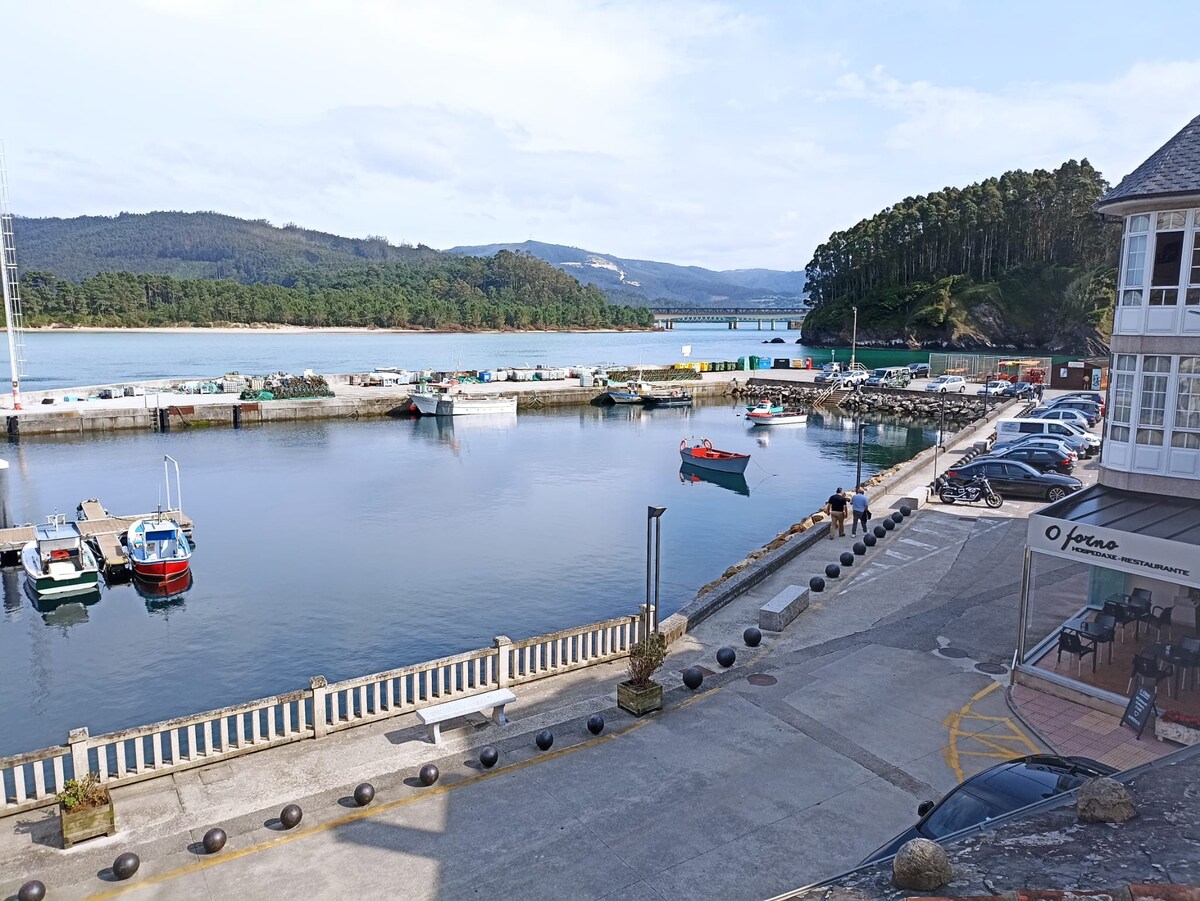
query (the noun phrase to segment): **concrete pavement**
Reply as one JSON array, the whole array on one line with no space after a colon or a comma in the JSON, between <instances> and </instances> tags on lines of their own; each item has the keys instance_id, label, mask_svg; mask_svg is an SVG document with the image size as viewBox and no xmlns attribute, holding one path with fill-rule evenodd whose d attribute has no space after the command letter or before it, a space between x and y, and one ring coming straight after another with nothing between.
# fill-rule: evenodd
<instances>
[{"instance_id":1,"label":"concrete pavement","mask_svg":"<svg viewBox=\"0 0 1200 901\"><path fill-rule=\"evenodd\" d=\"M404 717L114 791L121 834L64 851L57 847L57 816L45 810L0 821L0 897L36 876L52 888L52 897L224 898L238 896L462 898L504 896L635 899L763 898L844 870L915 820L915 806L1001 759L1041 747L1011 715L1001 688L1014 643L1025 505L1008 501L1002 509L934 505L918 511L837 580L785 631L751 651L739 639L762 603L788 584L805 584L853 540L819 541L679 640L660 678L667 688L667 709L637 721L612 706L623 666L607 665L523 687L507 728L466 726L450 733L437 761L443 778L430 789L413 779L418 766L435 758L414 718ZM113 882L108 866L125 849L141 854L142 870L128 883ZM920 472L871 504L878 520L894 499L913 494L930 473ZM231 839L222 854L205 857L195 844L212 824L224 827ZM288 800L302 804L306 816L297 831L282 832L274 818ZM367 778L377 786L378 800L365 810L348 806L353 785ZM695 662L712 672L697 694L682 687L679 672ZM500 767L483 772L476 759L484 743L502 750ZM722 672L713 655L724 644L738 649L737 665ZM590 713L603 712L609 728L595 739L582 724ZM550 753L536 751L531 735L548 726L556 736Z\"/></svg>"}]
</instances>

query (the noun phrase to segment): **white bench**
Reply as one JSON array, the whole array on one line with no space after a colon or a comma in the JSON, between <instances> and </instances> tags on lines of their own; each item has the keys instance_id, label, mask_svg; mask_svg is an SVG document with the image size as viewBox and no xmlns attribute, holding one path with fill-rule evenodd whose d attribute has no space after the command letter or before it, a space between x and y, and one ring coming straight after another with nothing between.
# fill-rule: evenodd
<instances>
[{"instance_id":1,"label":"white bench","mask_svg":"<svg viewBox=\"0 0 1200 901\"><path fill-rule=\"evenodd\" d=\"M515 702L516 696L508 689L498 689L484 693L470 696L423 708L416 711L419 719L427 727L430 738L435 745L441 745L441 724L446 721L474 713L492 713L495 723L502 726L507 723L504 711L505 704Z\"/></svg>"}]
</instances>

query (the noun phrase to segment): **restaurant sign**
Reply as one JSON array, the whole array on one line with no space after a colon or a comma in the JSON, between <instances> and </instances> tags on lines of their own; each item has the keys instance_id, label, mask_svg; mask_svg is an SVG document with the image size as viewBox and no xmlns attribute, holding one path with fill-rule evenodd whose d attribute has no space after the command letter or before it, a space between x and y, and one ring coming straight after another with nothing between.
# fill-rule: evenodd
<instances>
[{"instance_id":1,"label":"restaurant sign","mask_svg":"<svg viewBox=\"0 0 1200 901\"><path fill-rule=\"evenodd\" d=\"M1199 555L1196 546L1093 525L1076 523L1035 514L1029 517L1027 541L1031 549L1037 551L1126 572L1150 576L1179 584L1200 587L1200 567L1196 566Z\"/></svg>"}]
</instances>

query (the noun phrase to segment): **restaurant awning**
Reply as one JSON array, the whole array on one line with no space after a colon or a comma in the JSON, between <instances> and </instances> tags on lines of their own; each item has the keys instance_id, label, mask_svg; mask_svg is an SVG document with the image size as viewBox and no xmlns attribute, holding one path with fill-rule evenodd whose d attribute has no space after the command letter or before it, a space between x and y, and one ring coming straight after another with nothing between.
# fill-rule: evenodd
<instances>
[{"instance_id":1,"label":"restaurant awning","mask_svg":"<svg viewBox=\"0 0 1200 901\"><path fill-rule=\"evenodd\" d=\"M1148 576L1200 588L1200 505L1195 500L1120 490L1097 484L1063 499L1030 516L1028 530L1028 544L1032 550L1130 573Z\"/></svg>"}]
</instances>

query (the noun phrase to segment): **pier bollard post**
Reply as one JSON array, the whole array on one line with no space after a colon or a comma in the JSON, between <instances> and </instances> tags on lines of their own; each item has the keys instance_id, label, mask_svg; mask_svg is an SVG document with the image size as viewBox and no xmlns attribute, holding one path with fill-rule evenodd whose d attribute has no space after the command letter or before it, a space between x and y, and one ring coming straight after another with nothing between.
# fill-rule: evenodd
<instances>
[{"instance_id":1,"label":"pier bollard post","mask_svg":"<svg viewBox=\"0 0 1200 901\"><path fill-rule=\"evenodd\" d=\"M75 779L82 779L91 771L88 753L90 735L87 726L69 731L68 741Z\"/></svg>"},{"instance_id":2,"label":"pier bollard post","mask_svg":"<svg viewBox=\"0 0 1200 901\"><path fill-rule=\"evenodd\" d=\"M507 635L494 636L494 644L497 654L496 671L497 687L503 688L508 686L510 678L510 652L511 640Z\"/></svg>"},{"instance_id":3,"label":"pier bollard post","mask_svg":"<svg viewBox=\"0 0 1200 901\"><path fill-rule=\"evenodd\" d=\"M313 734L314 739L323 738L327 732L328 719L326 707L327 679L323 676L315 676L310 678L310 690L312 701L312 712Z\"/></svg>"}]
</instances>

